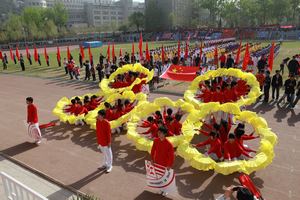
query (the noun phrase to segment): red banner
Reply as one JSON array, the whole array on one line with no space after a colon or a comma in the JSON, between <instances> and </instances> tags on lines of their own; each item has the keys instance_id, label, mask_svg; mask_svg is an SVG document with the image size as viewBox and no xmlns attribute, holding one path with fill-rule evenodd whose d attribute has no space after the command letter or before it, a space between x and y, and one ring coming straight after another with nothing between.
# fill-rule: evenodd
<instances>
[{"instance_id":1,"label":"red banner","mask_svg":"<svg viewBox=\"0 0 300 200\"><path fill-rule=\"evenodd\" d=\"M269 70L272 71L274 59L274 51L275 45L273 41L272 43L272 47L271 45L270 53L268 59Z\"/></svg>"},{"instance_id":2,"label":"red banner","mask_svg":"<svg viewBox=\"0 0 300 200\"><path fill-rule=\"evenodd\" d=\"M248 65L250 58L249 45L247 42L245 53L243 62L242 66L242 70L245 71L247 70Z\"/></svg>"},{"instance_id":3,"label":"red banner","mask_svg":"<svg viewBox=\"0 0 300 200\"><path fill-rule=\"evenodd\" d=\"M186 66L172 65L159 77L166 79L180 81L186 82L190 82L194 80L197 76L196 72L200 71L199 70L199 67L191 66Z\"/></svg>"},{"instance_id":4,"label":"red banner","mask_svg":"<svg viewBox=\"0 0 300 200\"><path fill-rule=\"evenodd\" d=\"M34 57L36 63L38 60L38 51L35 45L34 46Z\"/></svg>"}]
</instances>

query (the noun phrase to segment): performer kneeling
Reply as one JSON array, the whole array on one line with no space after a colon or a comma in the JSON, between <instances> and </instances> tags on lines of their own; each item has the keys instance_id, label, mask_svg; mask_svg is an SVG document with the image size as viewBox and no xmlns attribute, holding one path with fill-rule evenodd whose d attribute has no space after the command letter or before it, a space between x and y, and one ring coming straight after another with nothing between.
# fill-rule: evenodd
<instances>
[{"instance_id":1,"label":"performer kneeling","mask_svg":"<svg viewBox=\"0 0 300 200\"><path fill-rule=\"evenodd\" d=\"M235 159L241 160L245 159L245 156L249 158L251 158L251 157L241 146L235 139L235 135L232 133L230 133L227 140L224 145L224 159L227 160L231 161L232 160L237 160Z\"/></svg>"},{"instance_id":2,"label":"performer kneeling","mask_svg":"<svg viewBox=\"0 0 300 200\"><path fill-rule=\"evenodd\" d=\"M213 159L213 160L217 161L222 159L222 145L221 141L218 136L216 132L213 131L209 133L210 138L203 142L196 144L192 145L195 147L200 147L208 145L210 145L210 147L206 154L207 155Z\"/></svg>"}]
</instances>

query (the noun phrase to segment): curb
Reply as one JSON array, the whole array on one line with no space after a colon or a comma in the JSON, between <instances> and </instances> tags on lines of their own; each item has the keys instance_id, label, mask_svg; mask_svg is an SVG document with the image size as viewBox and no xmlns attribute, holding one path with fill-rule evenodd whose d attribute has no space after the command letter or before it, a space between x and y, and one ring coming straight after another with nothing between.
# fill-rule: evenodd
<instances>
[{"instance_id":1,"label":"curb","mask_svg":"<svg viewBox=\"0 0 300 200\"><path fill-rule=\"evenodd\" d=\"M11 157L7 155L0 151L0 156L1 156L15 164L23 168L40 177L41 178L45 179L45 180L50 182L56 185L73 193L74 193L74 195L86 196L86 194L70 186L64 184L60 182L56 179L46 174L45 174L38 170L34 168L33 168L26 164L19 161L18 160Z\"/></svg>"}]
</instances>

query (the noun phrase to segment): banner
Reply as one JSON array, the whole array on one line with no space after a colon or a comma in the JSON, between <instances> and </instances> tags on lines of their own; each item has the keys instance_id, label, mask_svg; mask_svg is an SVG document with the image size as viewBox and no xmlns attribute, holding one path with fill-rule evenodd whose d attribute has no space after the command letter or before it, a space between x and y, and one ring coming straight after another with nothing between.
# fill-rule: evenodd
<instances>
[{"instance_id":1,"label":"banner","mask_svg":"<svg viewBox=\"0 0 300 200\"><path fill-rule=\"evenodd\" d=\"M197 72L199 71L199 67L189 66L169 65L171 66L159 77L162 78L172 80L187 82L190 82L194 80L197 76Z\"/></svg>"},{"instance_id":2,"label":"banner","mask_svg":"<svg viewBox=\"0 0 300 200\"><path fill-rule=\"evenodd\" d=\"M170 190L175 189L175 177L174 170L172 169L168 170L164 167L160 165L156 164L153 164L149 161L145 160L146 176L147 181L147 185L152 188L161 189L166 189Z\"/></svg>"}]
</instances>

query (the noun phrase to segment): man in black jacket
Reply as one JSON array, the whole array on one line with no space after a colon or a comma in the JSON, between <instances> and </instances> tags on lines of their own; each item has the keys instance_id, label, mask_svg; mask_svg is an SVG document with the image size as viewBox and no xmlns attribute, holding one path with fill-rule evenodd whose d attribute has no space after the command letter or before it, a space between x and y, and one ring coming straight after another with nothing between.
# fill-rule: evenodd
<instances>
[{"instance_id":1,"label":"man in black jacket","mask_svg":"<svg viewBox=\"0 0 300 200\"><path fill-rule=\"evenodd\" d=\"M266 71L266 75L264 83L264 90L263 88L264 94L264 102L268 103L269 101L269 94L271 83L270 71Z\"/></svg>"},{"instance_id":2,"label":"man in black jacket","mask_svg":"<svg viewBox=\"0 0 300 200\"><path fill-rule=\"evenodd\" d=\"M267 64L266 60L263 54L261 58L258 62L257 65L258 71L265 70L265 68Z\"/></svg>"},{"instance_id":3,"label":"man in black jacket","mask_svg":"<svg viewBox=\"0 0 300 200\"><path fill-rule=\"evenodd\" d=\"M226 67L228 68L232 68L234 64L235 61L233 59L231 55L232 54L229 54L226 61Z\"/></svg>"},{"instance_id":4,"label":"man in black jacket","mask_svg":"<svg viewBox=\"0 0 300 200\"><path fill-rule=\"evenodd\" d=\"M287 102L288 102L290 107L293 107L294 98L295 94L295 90L296 84L297 84L294 76L292 75L291 74L290 78L285 81L284 85L285 89L285 93L284 94L280 99L277 104L278 104L285 99L286 96L287 98Z\"/></svg>"},{"instance_id":5,"label":"man in black jacket","mask_svg":"<svg viewBox=\"0 0 300 200\"><path fill-rule=\"evenodd\" d=\"M22 53L20 56L20 64L22 71L25 71L25 64L24 59Z\"/></svg>"},{"instance_id":6,"label":"man in black jacket","mask_svg":"<svg viewBox=\"0 0 300 200\"><path fill-rule=\"evenodd\" d=\"M289 61L288 66L289 74L293 75L297 75L298 73L299 68L300 66L298 61L297 61L295 56L294 55L291 61L290 59L290 63Z\"/></svg>"},{"instance_id":7,"label":"man in black jacket","mask_svg":"<svg viewBox=\"0 0 300 200\"><path fill-rule=\"evenodd\" d=\"M279 97L279 93L281 86L282 88L283 82L281 74L280 76L280 71L278 70L276 70L276 74L274 75L273 75L271 84L272 86L272 99L275 99L275 90L276 92L276 101L277 101Z\"/></svg>"}]
</instances>

